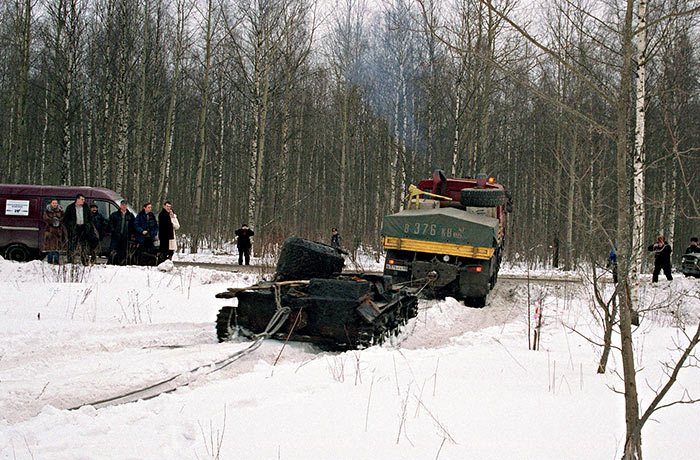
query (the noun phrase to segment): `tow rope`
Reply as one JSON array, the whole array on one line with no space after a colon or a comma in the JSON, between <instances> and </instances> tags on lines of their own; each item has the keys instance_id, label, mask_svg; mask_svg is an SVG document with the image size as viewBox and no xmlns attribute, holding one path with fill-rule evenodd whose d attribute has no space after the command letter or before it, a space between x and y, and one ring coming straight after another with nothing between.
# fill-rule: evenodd
<instances>
[{"instance_id":1,"label":"tow rope","mask_svg":"<svg viewBox=\"0 0 700 460\"><path fill-rule=\"evenodd\" d=\"M256 334L254 340L249 346L213 363L202 365L147 386L109 398L79 405L67 410L76 410L90 405L97 409L142 400L147 400L163 394L172 392L179 388L189 385L202 375L208 375L220 371L239 359L251 353L261 346L263 341L276 333L288 318L291 311L289 307L281 306L280 287L274 284L273 288L275 292L276 310L265 329L262 333ZM208 372L203 371L210 368Z\"/></svg>"}]
</instances>

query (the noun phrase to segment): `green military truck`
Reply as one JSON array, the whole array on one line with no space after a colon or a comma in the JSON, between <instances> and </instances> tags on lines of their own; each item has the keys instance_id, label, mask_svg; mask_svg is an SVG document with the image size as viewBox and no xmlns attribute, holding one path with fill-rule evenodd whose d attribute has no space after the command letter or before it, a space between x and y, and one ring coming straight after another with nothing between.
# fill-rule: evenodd
<instances>
[{"instance_id":1,"label":"green military truck","mask_svg":"<svg viewBox=\"0 0 700 460\"><path fill-rule=\"evenodd\" d=\"M441 171L436 171L431 179L419 182L418 186L411 186L408 207L404 210L384 217L382 228L382 242L386 252L384 274L392 276L394 283L421 288L423 293L436 298L451 296L464 301L468 306L481 307L485 305L487 295L496 283L505 243L506 216L512 209L512 198L503 186L482 174L475 179L447 179Z\"/></svg>"}]
</instances>

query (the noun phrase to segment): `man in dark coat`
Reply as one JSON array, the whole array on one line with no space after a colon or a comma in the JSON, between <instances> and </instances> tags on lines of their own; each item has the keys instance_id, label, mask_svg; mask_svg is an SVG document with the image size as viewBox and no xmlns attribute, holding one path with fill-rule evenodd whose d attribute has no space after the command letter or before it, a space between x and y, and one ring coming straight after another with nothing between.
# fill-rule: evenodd
<instances>
[{"instance_id":1,"label":"man in dark coat","mask_svg":"<svg viewBox=\"0 0 700 460\"><path fill-rule=\"evenodd\" d=\"M665 236L657 236L657 242L648 247L648 251L654 251L654 269L652 278L652 282L657 282L659 273L663 269L665 275L668 281L673 280L671 273L671 265L670 258L672 251L671 247L665 240Z\"/></svg>"},{"instance_id":2,"label":"man in dark coat","mask_svg":"<svg viewBox=\"0 0 700 460\"><path fill-rule=\"evenodd\" d=\"M110 249L110 255L108 263L118 265L124 265L127 261L127 255L128 243L133 230L134 216L128 209L128 204L126 200L120 201L120 209L112 213L109 217L109 226L111 234Z\"/></svg>"},{"instance_id":3,"label":"man in dark coat","mask_svg":"<svg viewBox=\"0 0 700 460\"><path fill-rule=\"evenodd\" d=\"M134 221L134 226L137 242L140 244L138 250L140 254L154 254L154 242L159 233L158 223L156 218L152 211L152 203L146 203L136 217Z\"/></svg>"},{"instance_id":4,"label":"man in dark coat","mask_svg":"<svg viewBox=\"0 0 700 460\"><path fill-rule=\"evenodd\" d=\"M245 258L245 265L249 265L250 259L250 252L252 245L250 238L254 235L254 231L249 228L247 224L243 224L239 230L238 228L235 232L237 239L237 245L239 256L238 261L239 265L243 265L243 261Z\"/></svg>"},{"instance_id":5,"label":"man in dark coat","mask_svg":"<svg viewBox=\"0 0 700 460\"><path fill-rule=\"evenodd\" d=\"M169 242L174 239L174 229L171 218L173 214L171 202L167 201L164 204L162 209L158 216L158 222L160 245L159 249L161 260L172 259L174 251L169 249Z\"/></svg>"},{"instance_id":6,"label":"man in dark coat","mask_svg":"<svg viewBox=\"0 0 700 460\"><path fill-rule=\"evenodd\" d=\"M76 253L80 256L83 265L89 262L88 255L89 251L88 244L88 240L89 236L93 230L90 211L85 204L85 196L79 193L76 197L75 202L68 205L65 210L64 219L64 224L66 229L68 244L68 259L71 263Z\"/></svg>"},{"instance_id":7,"label":"man in dark coat","mask_svg":"<svg viewBox=\"0 0 700 460\"><path fill-rule=\"evenodd\" d=\"M690 246L686 249L685 254L687 254L700 253L700 246L698 246L698 238L696 237L691 237L690 242Z\"/></svg>"},{"instance_id":8,"label":"man in dark coat","mask_svg":"<svg viewBox=\"0 0 700 460\"><path fill-rule=\"evenodd\" d=\"M338 228L332 228L332 233L330 245L334 248L339 249L341 248L341 237L338 232Z\"/></svg>"},{"instance_id":9,"label":"man in dark coat","mask_svg":"<svg viewBox=\"0 0 700 460\"><path fill-rule=\"evenodd\" d=\"M99 212L97 204L91 204L90 209L91 217L94 230L89 236L90 254L90 258L94 263L98 254L98 247L100 242L103 238L105 236L108 224L104 217Z\"/></svg>"}]
</instances>

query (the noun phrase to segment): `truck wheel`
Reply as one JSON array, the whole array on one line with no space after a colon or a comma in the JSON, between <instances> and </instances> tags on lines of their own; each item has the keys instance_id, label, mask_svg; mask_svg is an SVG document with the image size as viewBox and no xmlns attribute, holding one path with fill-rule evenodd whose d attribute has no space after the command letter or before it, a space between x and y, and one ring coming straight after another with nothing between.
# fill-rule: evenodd
<instances>
[{"instance_id":1,"label":"truck wheel","mask_svg":"<svg viewBox=\"0 0 700 460\"><path fill-rule=\"evenodd\" d=\"M14 244L10 244L5 250L5 258L9 260L20 262L27 262L30 258L30 253L28 248L22 244L16 243Z\"/></svg>"},{"instance_id":2,"label":"truck wheel","mask_svg":"<svg viewBox=\"0 0 700 460\"><path fill-rule=\"evenodd\" d=\"M495 207L504 204L506 198L504 190L497 189L463 188L460 192L460 203L465 206L470 207Z\"/></svg>"},{"instance_id":3,"label":"truck wheel","mask_svg":"<svg viewBox=\"0 0 700 460\"><path fill-rule=\"evenodd\" d=\"M344 259L337 250L327 245L296 237L290 237L284 242L277 265L275 276L276 281L293 280L302 280L314 278L329 278L335 273L341 272L344 264Z\"/></svg>"},{"instance_id":4,"label":"truck wheel","mask_svg":"<svg viewBox=\"0 0 700 460\"><path fill-rule=\"evenodd\" d=\"M483 296L479 297L466 297L464 300L465 305L469 307L478 308L482 308L485 306L486 300L486 296Z\"/></svg>"}]
</instances>

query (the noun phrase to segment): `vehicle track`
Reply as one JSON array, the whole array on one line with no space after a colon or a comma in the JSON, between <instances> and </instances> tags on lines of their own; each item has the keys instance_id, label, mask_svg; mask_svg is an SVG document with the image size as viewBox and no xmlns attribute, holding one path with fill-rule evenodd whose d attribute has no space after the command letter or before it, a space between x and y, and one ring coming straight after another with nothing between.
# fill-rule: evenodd
<instances>
[{"instance_id":1,"label":"vehicle track","mask_svg":"<svg viewBox=\"0 0 700 460\"><path fill-rule=\"evenodd\" d=\"M69 409L131 392L179 374L185 374L196 367L209 365L224 359L249 346L250 341L237 339L228 343L218 344L213 322L196 324L178 323L152 325L108 326L89 330L52 330L53 346L35 347L46 340L24 336L26 340L6 352L2 360L2 377L0 381L0 393L12 396L0 399L0 417L14 423L33 417L48 405L61 409ZM273 363L279 353L280 342L266 341L256 352L241 359L215 376L209 376L205 370L189 385L195 387L217 378L228 378L251 371L259 360ZM285 346L285 361L303 361L315 356L319 352L309 344L294 344Z\"/></svg>"}]
</instances>

